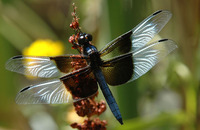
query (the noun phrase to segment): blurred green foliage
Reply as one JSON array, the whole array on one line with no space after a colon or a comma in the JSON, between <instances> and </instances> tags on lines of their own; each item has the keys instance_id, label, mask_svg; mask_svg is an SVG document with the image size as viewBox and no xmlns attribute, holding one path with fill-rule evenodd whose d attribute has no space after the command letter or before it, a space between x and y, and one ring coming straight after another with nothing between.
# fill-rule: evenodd
<instances>
[{"instance_id":1,"label":"blurred green foliage","mask_svg":"<svg viewBox=\"0 0 200 130\"><path fill-rule=\"evenodd\" d=\"M48 129L69 129L69 123L65 123L69 105L57 105L53 106L45 105L15 105L14 98L18 91L23 86L35 83L35 81L26 80L23 76L7 71L4 66L6 61L12 56L21 54L22 50L34 41L41 38L46 39L59 40L64 42L66 47L66 53L78 53L75 51L71 51L71 46L68 42L68 37L74 32L68 27L72 19L71 15L72 9L71 3L75 2L78 8L77 13L80 18L80 23L82 30L93 35L94 38L93 43L100 48L116 37L131 29L148 16L154 12L161 9L171 10L173 17L160 34L161 37L172 39L177 42L179 48L175 53L171 54L158 64L148 73L132 83L120 86L112 89L119 105L125 123L121 127L117 121L116 122L109 109L101 118L108 121L108 129L133 129L137 130L145 129L149 130L153 129L172 130L191 130L196 129L200 130L200 52L199 42L200 32L200 0L193 0L189 1L185 0L180 1L176 0L111 0L107 1L99 0L73 0L45 0L41 1L37 0L0 0L0 50L1 54L0 67L0 129L18 129L22 130L46 128L44 120L51 124ZM42 123L38 126L37 121L40 117Z\"/></svg>"}]
</instances>

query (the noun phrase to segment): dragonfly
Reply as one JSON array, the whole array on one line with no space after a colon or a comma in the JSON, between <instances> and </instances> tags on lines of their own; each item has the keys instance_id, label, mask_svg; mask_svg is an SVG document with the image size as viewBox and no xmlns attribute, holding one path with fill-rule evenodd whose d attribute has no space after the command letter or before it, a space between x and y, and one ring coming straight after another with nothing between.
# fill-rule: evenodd
<instances>
[{"instance_id":1,"label":"dragonfly","mask_svg":"<svg viewBox=\"0 0 200 130\"><path fill-rule=\"evenodd\" d=\"M108 84L111 86L116 86L134 81L146 73L162 59L178 47L173 40L167 39L163 39L150 43L149 43L155 35L157 35L170 19L172 15L168 10L161 10L154 13L145 19L134 28L111 41L100 50L98 50L95 46L91 44L92 39L92 35L86 33L80 32L77 45L82 48L79 54L67 54L59 56L50 57L44 56L15 56L9 59L6 64L6 69L15 72L27 75L43 78L52 78L37 84L28 86L20 90L16 97L16 104L59 104L79 101L87 98L97 93L99 86L111 111L120 124L123 124L122 116L116 101L112 93L109 88ZM80 63L81 67L73 71L73 63Z\"/></svg>"}]
</instances>

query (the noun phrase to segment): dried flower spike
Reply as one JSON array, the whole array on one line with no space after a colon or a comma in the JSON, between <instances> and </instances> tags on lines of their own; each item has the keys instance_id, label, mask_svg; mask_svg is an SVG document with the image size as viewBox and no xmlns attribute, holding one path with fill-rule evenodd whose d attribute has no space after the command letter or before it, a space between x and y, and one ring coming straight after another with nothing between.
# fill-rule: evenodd
<instances>
[{"instance_id":1,"label":"dried flower spike","mask_svg":"<svg viewBox=\"0 0 200 130\"><path fill-rule=\"evenodd\" d=\"M92 129L90 130L102 129L102 130L106 129L107 122L104 120L102 121L101 122L99 118L91 119L92 116L95 115L99 116L101 114L106 110L106 105L105 101L100 101L99 103L95 101L95 98L98 94L98 92L92 96L73 103L74 106L77 114L81 117L85 117L86 115L87 119L81 124L75 123L71 124L71 127L74 128L81 129L79 130L86 129ZM88 92L92 90L87 90L89 85L90 86L92 86L89 88L97 88L97 85L96 80L91 80L90 75L86 74L82 74L85 76L81 76L77 75L73 80L75 81L75 86L72 86L74 87L70 89L73 97L73 99L77 100L81 98L78 96L82 95L82 93L87 91ZM78 21L79 19L76 14L76 10L77 8L74 3L73 5L72 5L74 9L72 13L73 19L71 24L70 25L70 26L75 32L69 39L68 41L73 44L72 49L76 49L80 52L82 51L82 47L78 44L78 39L79 35L81 32ZM81 56L77 56L77 60L74 55L73 57L74 57L72 61L71 60L71 65L73 69L72 72L76 71L79 69L87 66L87 62L86 60L78 59L82 56L80 55ZM98 90L96 90L91 91L94 92Z\"/></svg>"}]
</instances>

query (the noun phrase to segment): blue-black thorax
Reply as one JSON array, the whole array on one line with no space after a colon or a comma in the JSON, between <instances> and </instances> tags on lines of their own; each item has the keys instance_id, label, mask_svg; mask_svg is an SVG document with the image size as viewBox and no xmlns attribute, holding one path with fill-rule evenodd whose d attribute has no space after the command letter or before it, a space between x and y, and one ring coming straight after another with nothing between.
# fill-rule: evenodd
<instances>
[{"instance_id":1,"label":"blue-black thorax","mask_svg":"<svg viewBox=\"0 0 200 130\"><path fill-rule=\"evenodd\" d=\"M84 43L83 49L83 53L84 55L88 55L90 58L90 63L89 64L91 65L92 69L98 68L98 67L102 65L102 61L100 57L100 55L96 47L88 43L86 43L85 45Z\"/></svg>"}]
</instances>

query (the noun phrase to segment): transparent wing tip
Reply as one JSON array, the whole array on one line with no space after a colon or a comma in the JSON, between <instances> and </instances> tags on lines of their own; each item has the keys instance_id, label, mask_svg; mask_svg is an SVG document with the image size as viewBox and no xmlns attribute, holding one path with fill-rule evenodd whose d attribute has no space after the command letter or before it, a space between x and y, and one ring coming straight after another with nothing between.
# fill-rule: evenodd
<instances>
[{"instance_id":1,"label":"transparent wing tip","mask_svg":"<svg viewBox=\"0 0 200 130\"><path fill-rule=\"evenodd\" d=\"M18 55L18 56L11 57L5 64L5 67L7 70L14 71L13 66L13 61L17 59L19 59L23 57L22 55Z\"/></svg>"},{"instance_id":2,"label":"transparent wing tip","mask_svg":"<svg viewBox=\"0 0 200 130\"><path fill-rule=\"evenodd\" d=\"M17 95L15 99L16 104L28 104L28 102L26 102L27 99L28 98L21 93L25 92L31 88L31 86L27 86L29 87L26 87L20 90Z\"/></svg>"},{"instance_id":3,"label":"transparent wing tip","mask_svg":"<svg viewBox=\"0 0 200 130\"><path fill-rule=\"evenodd\" d=\"M168 46L167 50L171 51L170 52L176 49L177 47L178 49L178 46L173 40L169 39L160 39L162 40L157 41L161 43L162 42L167 42L167 48Z\"/></svg>"}]
</instances>

